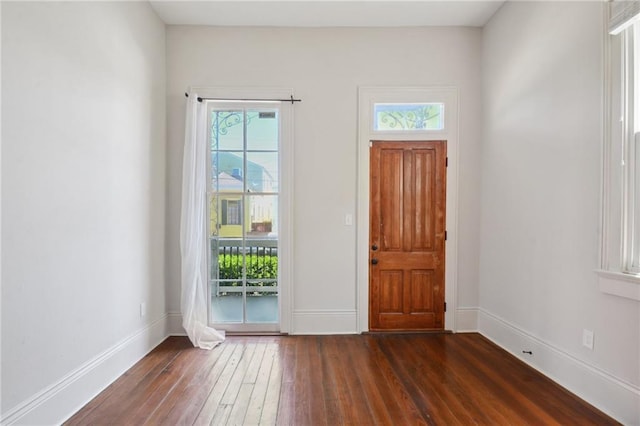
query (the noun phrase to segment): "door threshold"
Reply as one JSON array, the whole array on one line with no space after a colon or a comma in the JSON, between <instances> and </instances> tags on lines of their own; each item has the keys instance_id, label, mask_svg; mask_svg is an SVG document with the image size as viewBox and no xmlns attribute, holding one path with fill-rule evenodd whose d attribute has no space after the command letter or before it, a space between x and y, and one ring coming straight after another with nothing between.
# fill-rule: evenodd
<instances>
[{"instance_id":1,"label":"door threshold","mask_svg":"<svg viewBox=\"0 0 640 426\"><path fill-rule=\"evenodd\" d=\"M232 336L230 337L237 336L243 337L250 336L286 336L290 335L288 333L274 332L268 332L249 331L245 332L237 331L230 331L225 333L226 336Z\"/></svg>"},{"instance_id":2,"label":"door threshold","mask_svg":"<svg viewBox=\"0 0 640 426\"><path fill-rule=\"evenodd\" d=\"M367 331L361 333L364 335L379 335L402 334L453 334L452 330L376 330L372 331Z\"/></svg>"}]
</instances>

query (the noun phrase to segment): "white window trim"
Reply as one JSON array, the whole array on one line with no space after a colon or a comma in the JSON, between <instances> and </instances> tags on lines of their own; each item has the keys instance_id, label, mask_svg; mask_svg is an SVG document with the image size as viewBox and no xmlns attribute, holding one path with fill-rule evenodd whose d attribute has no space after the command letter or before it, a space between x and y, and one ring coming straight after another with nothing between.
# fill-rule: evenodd
<instances>
[{"instance_id":1,"label":"white window trim","mask_svg":"<svg viewBox=\"0 0 640 426\"><path fill-rule=\"evenodd\" d=\"M293 142L294 130L294 115L292 103L280 102L280 108L281 126L280 130L281 134L279 153L279 204L278 208L280 219L278 256L281 260L279 264L279 286L280 292L278 296L279 310L279 332L284 333L289 333L292 327L293 275L293 255L294 251L293 242L293 190L294 168L294 146ZM190 91L197 94L203 98L211 98L231 100L249 99L253 100L290 99L294 93L292 88L221 87L191 87ZM208 279L206 294L209 290Z\"/></svg>"},{"instance_id":2,"label":"white window trim","mask_svg":"<svg viewBox=\"0 0 640 426\"><path fill-rule=\"evenodd\" d=\"M631 251L630 208L628 200L632 188L628 167L623 166L623 162L627 160L629 152L628 145L632 139L628 130L629 119L624 106L625 100L619 87L625 80L623 69L623 43L620 35L613 36L605 33L603 45L603 120L601 190L601 234L599 268L594 271L598 274L598 279L600 291L607 294L640 301L640 273L632 268L630 261ZM608 22L608 14L604 13L605 29Z\"/></svg>"},{"instance_id":3,"label":"white window trim","mask_svg":"<svg viewBox=\"0 0 640 426\"><path fill-rule=\"evenodd\" d=\"M448 234L445 250L445 300L447 304L444 328L456 332L457 288L458 207L458 89L454 87L359 87L358 175L357 198L357 245L356 250L357 272L357 292L356 296L357 328L359 332L367 332L369 328L369 214L370 190L369 186L370 158L370 140L447 140L447 153L448 159L446 201L446 226ZM373 103L418 103L420 102L441 102L445 104L445 129L439 130L409 131L405 132L391 131L373 131Z\"/></svg>"}]
</instances>

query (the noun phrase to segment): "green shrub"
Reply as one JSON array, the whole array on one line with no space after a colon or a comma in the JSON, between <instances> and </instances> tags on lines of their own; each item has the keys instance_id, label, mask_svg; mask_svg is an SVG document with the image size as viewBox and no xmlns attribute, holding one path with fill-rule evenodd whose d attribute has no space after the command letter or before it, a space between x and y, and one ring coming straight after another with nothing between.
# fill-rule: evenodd
<instances>
[{"instance_id":1,"label":"green shrub","mask_svg":"<svg viewBox=\"0 0 640 426\"><path fill-rule=\"evenodd\" d=\"M278 276L278 257L267 255L245 255L247 280L258 280L263 279L276 280ZM242 279L243 256L235 254L222 254L218 256L219 275L219 279ZM276 286L275 282L257 282L249 284L252 286ZM225 283L224 285L238 286L242 284L238 282L236 283Z\"/></svg>"}]
</instances>

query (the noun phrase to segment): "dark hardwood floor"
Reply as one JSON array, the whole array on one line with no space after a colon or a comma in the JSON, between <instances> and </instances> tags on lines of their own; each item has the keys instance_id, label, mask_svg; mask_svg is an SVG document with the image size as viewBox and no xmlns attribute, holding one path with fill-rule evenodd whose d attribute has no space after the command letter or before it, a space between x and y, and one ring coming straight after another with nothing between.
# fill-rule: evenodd
<instances>
[{"instance_id":1,"label":"dark hardwood floor","mask_svg":"<svg viewBox=\"0 0 640 426\"><path fill-rule=\"evenodd\" d=\"M509 425L598 425L617 424L614 420L565 390L478 334L393 334L383 335L233 337L211 351L193 349L186 338L170 337L66 422L67 425L107 424L126 425L201 425L205 424L256 425L260 424L305 425Z\"/></svg>"}]
</instances>

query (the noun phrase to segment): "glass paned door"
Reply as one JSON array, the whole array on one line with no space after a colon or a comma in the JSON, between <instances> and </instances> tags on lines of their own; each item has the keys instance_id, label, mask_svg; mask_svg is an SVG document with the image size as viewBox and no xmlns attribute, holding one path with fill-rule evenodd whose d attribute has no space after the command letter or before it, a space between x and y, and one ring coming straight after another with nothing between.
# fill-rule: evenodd
<instances>
[{"instance_id":1,"label":"glass paned door","mask_svg":"<svg viewBox=\"0 0 640 426\"><path fill-rule=\"evenodd\" d=\"M279 317L278 241L279 151L280 123L278 107L269 103L262 104L235 102L231 104L213 104L209 110L210 159L209 164L209 265L210 275L209 286L211 299L210 320L213 326L232 331L278 331Z\"/></svg>"}]
</instances>

